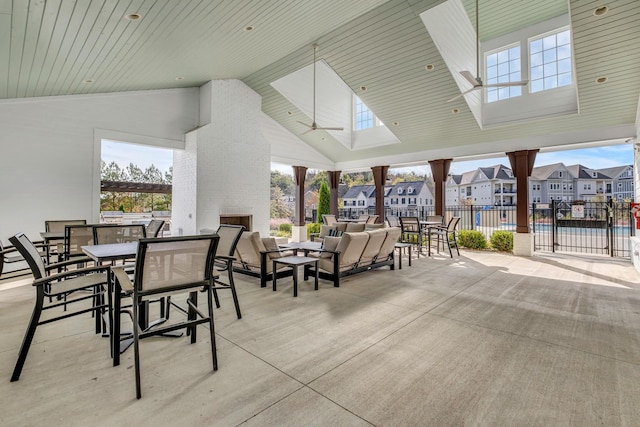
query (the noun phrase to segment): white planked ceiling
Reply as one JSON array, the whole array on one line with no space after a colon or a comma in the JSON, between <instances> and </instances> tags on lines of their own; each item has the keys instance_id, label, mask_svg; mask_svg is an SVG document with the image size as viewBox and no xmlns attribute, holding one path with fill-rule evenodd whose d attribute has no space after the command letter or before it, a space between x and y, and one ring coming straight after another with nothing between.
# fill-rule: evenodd
<instances>
[{"instance_id":1,"label":"white planked ceiling","mask_svg":"<svg viewBox=\"0 0 640 427\"><path fill-rule=\"evenodd\" d=\"M383 164L403 164L466 155L633 136L640 91L640 1L636 0L480 0L481 39L487 40L568 12L572 23L580 113L483 130L479 128L465 102L446 104L459 90L418 15L443 0L171 0L0 0L0 99L199 86L212 79L238 78L263 96L263 112L344 169ZM307 116L271 87L270 83L310 64L310 45L319 42L318 55L342 78L385 123L399 122L391 129L402 143L390 146L351 151L327 133L318 131L302 136L305 129L297 121L308 122ZM474 0L462 0L471 22L475 22ZM592 15L595 8L607 5L610 12L600 17ZM140 13L141 19L132 22L122 18L129 13ZM594 82L599 76L608 76L608 82L600 86ZM424 65L433 64L435 70L427 72ZM460 108L460 114L451 114L451 108ZM244 31L245 26L254 26L254 31ZM451 37L456 37L456 28L451 28Z\"/></svg>"}]
</instances>

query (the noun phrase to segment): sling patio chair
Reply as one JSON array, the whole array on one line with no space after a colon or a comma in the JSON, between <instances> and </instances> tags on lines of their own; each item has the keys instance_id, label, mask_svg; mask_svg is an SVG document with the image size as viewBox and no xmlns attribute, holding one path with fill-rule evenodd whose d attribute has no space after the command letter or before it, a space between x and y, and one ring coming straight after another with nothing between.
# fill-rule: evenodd
<instances>
[{"instance_id":1,"label":"sling patio chair","mask_svg":"<svg viewBox=\"0 0 640 427\"><path fill-rule=\"evenodd\" d=\"M217 363L213 309L214 275L214 259L219 239L218 235L206 235L140 239L136 257L136 268L132 281L124 267L112 267L116 286L114 302L114 326L113 335L114 339L120 339L120 320L123 312L121 301L124 297L132 297L134 362L135 369L136 397L141 399L140 339L186 329L192 343L196 343L196 325L208 324L210 336L214 372L218 368ZM150 298L156 298L161 295L183 294L187 291L186 309L168 298L172 306L187 316L185 319L176 323L174 318L160 326L147 327L139 322L145 317L140 313L146 306L144 302ZM203 287L207 295L207 314L198 309L197 296Z\"/></svg>"},{"instance_id":2,"label":"sling patio chair","mask_svg":"<svg viewBox=\"0 0 640 427\"><path fill-rule=\"evenodd\" d=\"M439 254L441 240L444 249L445 242L448 248L451 258L453 258L451 244L455 245L458 256L460 256L457 239L457 226L460 220L460 217L452 217L448 222L447 226L431 227L428 228L429 249L429 256L431 253L431 243L433 242L432 237L436 237L437 243L436 247Z\"/></svg>"},{"instance_id":3,"label":"sling patio chair","mask_svg":"<svg viewBox=\"0 0 640 427\"><path fill-rule=\"evenodd\" d=\"M422 227L419 221L418 217L408 217L404 216L399 218L402 231L401 232L401 242L406 243L410 243L417 246L417 256L419 257L421 251L425 243L426 238L425 231Z\"/></svg>"},{"instance_id":4,"label":"sling patio chair","mask_svg":"<svg viewBox=\"0 0 640 427\"><path fill-rule=\"evenodd\" d=\"M38 326L86 313L93 313L95 320L95 333L101 333L102 313L108 307L104 302L105 287L107 283L107 266L99 266L76 269L53 274L49 272L59 270L70 264L76 264L76 260L65 261L49 265L45 265L42 258L35 245L22 232L8 239L26 260L34 277L33 285L36 291L36 299L34 309L21 346L18 358L10 381L18 381L25 363L29 349ZM64 314L59 315L41 320L42 311L64 307ZM76 311L65 311L72 304L74 308L80 306ZM77 291L90 290L92 293L80 295ZM73 292L74 298L68 298Z\"/></svg>"},{"instance_id":5,"label":"sling patio chair","mask_svg":"<svg viewBox=\"0 0 640 427\"><path fill-rule=\"evenodd\" d=\"M164 226L165 220L152 219L146 227L145 231L146 237L158 237L158 236L162 237L162 231Z\"/></svg>"},{"instance_id":6,"label":"sling patio chair","mask_svg":"<svg viewBox=\"0 0 640 427\"><path fill-rule=\"evenodd\" d=\"M233 276L233 262L237 261L235 257L236 247L241 236L244 230L244 226L238 225L233 225L221 224L216 233L219 237L218 247L214 261L214 266L217 271L215 275L219 276L219 272L227 271L228 283L224 283L218 279L215 279L214 296L217 309L220 307L217 290L230 289L232 294L238 319L241 319L241 313L234 281Z\"/></svg>"}]
</instances>

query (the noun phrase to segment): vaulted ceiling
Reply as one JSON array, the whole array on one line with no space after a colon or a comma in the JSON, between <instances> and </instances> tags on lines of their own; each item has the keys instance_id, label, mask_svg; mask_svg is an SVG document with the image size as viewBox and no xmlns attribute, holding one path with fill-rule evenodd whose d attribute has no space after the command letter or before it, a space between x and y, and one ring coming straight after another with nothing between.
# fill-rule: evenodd
<instances>
[{"instance_id":1,"label":"vaulted ceiling","mask_svg":"<svg viewBox=\"0 0 640 427\"><path fill-rule=\"evenodd\" d=\"M481 38L486 41L567 12L572 24L579 113L480 129L463 98L453 103L445 102L460 91L419 16L443 0L94 0L0 0L0 99L200 86L212 79L240 79L263 97L263 112L345 170L375 164L403 165L435 159L604 140L617 141L634 136L640 88L640 10L639 0L544 0L530 1L480 0ZM307 129L297 122L310 119L269 84L310 64L312 43L319 43L318 57L324 60L390 129L401 142L393 145L351 151L324 131L315 131L302 136ZM475 22L475 0L462 0L471 22ZM595 16L594 9L607 5L608 14ZM596 84L597 77L607 76L606 84ZM129 14L141 15L136 21L123 18ZM456 28L450 28L451 37L457 37ZM434 66L430 72L424 68L428 63Z\"/></svg>"}]
</instances>

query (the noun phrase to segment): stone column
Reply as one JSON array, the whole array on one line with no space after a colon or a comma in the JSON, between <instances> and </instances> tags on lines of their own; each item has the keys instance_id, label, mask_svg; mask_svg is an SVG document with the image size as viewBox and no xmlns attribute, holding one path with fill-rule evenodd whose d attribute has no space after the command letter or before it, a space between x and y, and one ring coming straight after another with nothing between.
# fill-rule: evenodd
<instances>
[{"instance_id":1,"label":"stone column","mask_svg":"<svg viewBox=\"0 0 640 427\"><path fill-rule=\"evenodd\" d=\"M439 159L437 160L429 161L435 185L435 214L445 216L446 204L446 199L445 186L452 159Z\"/></svg>"},{"instance_id":2,"label":"stone column","mask_svg":"<svg viewBox=\"0 0 640 427\"><path fill-rule=\"evenodd\" d=\"M384 189L386 182L389 166L376 166L371 168L373 173L374 181L376 187L375 191L376 199L376 213L378 216L377 223L384 223L385 219L384 210Z\"/></svg>"},{"instance_id":3,"label":"stone column","mask_svg":"<svg viewBox=\"0 0 640 427\"><path fill-rule=\"evenodd\" d=\"M514 247L513 251L515 255L529 256L533 255L533 236L529 231L529 218L528 179L532 171L538 149L533 150L522 150L506 153L509 159L513 173L516 178L517 191L516 196L516 232L514 235Z\"/></svg>"},{"instance_id":4,"label":"stone column","mask_svg":"<svg viewBox=\"0 0 640 427\"><path fill-rule=\"evenodd\" d=\"M292 232L292 240L296 242L306 241L306 235L307 237L305 222L305 202L304 198L305 190L305 181L307 168L303 166L292 166L294 174L294 181L296 186L295 191L296 198L294 224Z\"/></svg>"},{"instance_id":5,"label":"stone column","mask_svg":"<svg viewBox=\"0 0 640 427\"><path fill-rule=\"evenodd\" d=\"M328 175L330 192L330 213L334 215L338 216L338 191L341 173L341 171L328 171Z\"/></svg>"}]
</instances>

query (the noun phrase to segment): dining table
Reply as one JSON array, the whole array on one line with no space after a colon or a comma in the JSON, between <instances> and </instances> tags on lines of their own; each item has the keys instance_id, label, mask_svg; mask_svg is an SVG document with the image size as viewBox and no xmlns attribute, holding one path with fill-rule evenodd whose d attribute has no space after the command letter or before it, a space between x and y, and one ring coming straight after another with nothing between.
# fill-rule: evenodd
<instances>
[{"instance_id":1,"label":"dining table","mask_svg":"<svg viewBox=\"0 0 640 427\"><path fill-rule=\"evenodd\" d=\"M43 240L45 244L45 250L47 263L51 262L50 261L50 254L51 256L50 248L52 244L62 242L64 241L64 231L60 231L48 232L44 232L40 232L40 235Z\"/></svg>"},{"instance_id":2,"label":"dining table","mask_svg":"<svg viewBox=\"0 0 640 427\"><path fill-rule=\"evenodd\" d=\"M109 327L110 349L114 367L120 364L120 355L134 342L130 332L118 332L117 334L111 333L114 329L114 321L112 313L114 312L114 304L119 304L121 291L116 284L111 271L108 275L108 309L105 320ZM123 243L92 245L82 246L82 252L92 259L98 264L109 263L115 263L115 261L135 258L137 253L138 242ZM144 329L147 326L148 322L146 307L141 307L141 310L139 322ZM126 339L120 339L123 335ZM114 350L118 347L118 351Z\"/></svg>"}]
</instances>

